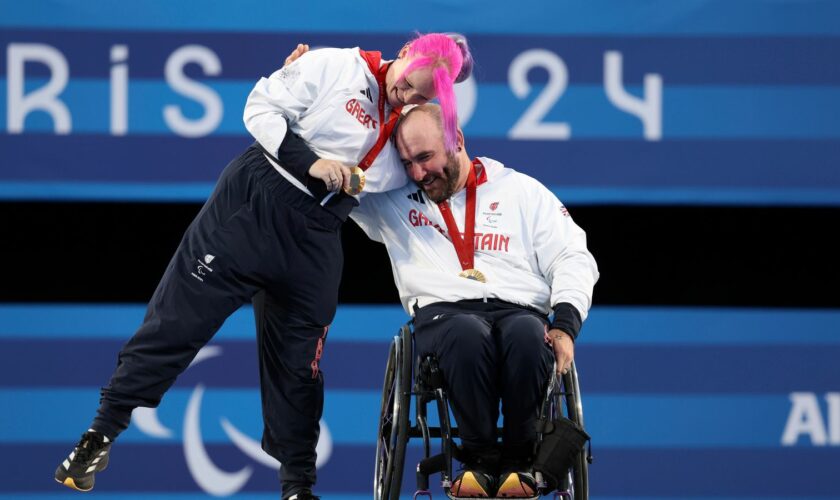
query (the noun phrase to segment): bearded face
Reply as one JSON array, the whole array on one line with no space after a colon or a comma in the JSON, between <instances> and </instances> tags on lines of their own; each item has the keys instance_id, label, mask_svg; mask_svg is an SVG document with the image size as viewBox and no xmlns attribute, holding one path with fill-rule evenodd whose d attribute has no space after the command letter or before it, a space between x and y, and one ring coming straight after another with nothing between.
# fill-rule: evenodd
<instances>
[{"instance_id":1,"label":"bearded face","mask_svg":"<svg viewBox=\"0 0 840 500\"><path fill-rule=\"evenodd\" d=\"M433 201L437 203L447 200L455 193L460 175L460 165L457 159L454 155L447 155L447 160L440 174L428 173L422 180L415 182L419 187L423 189L427 196Z\"/></svg>"},{"instance_id":2,"label":"bearded face","mask_svg":"<svg viewBox=\"0 0 840 500\"><path fill-rule=\"evenodd\" d=\"M448 152L445 147L443 134L440 124L440 117L430 105L411 109L397 128L395 141L400 158L408 177L425 192L430 199L437 203L447 200L463 186L465 181L462 163L469 162L463 149L463 136L459 134L459 147L457 152Z\"/></svg>"}]
</instances>

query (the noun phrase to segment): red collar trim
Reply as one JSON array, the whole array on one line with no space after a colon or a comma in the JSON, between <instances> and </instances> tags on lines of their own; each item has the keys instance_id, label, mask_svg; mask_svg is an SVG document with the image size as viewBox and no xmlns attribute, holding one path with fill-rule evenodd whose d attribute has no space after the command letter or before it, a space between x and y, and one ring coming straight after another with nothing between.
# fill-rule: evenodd
<instances>
[{"instance_id":1,"label":"red collar trim","mask_svg":"<svg viewBox=\"0 0 840 500\"><path fill-rule=\"evenodd\" d=\"M488 181L487 176L486 169L479 159L475 158L472 162L474 168L476 173L476 185L478 186Z\"/></svg>"},{"instance_id":2,"label":"red collar trim","mask_svg":"<svg viewBox=\"0 0 840 500\"><path fill-rule=\"evenodd\" d=\"M387 100L387 95L386 75L391 63L381 65L381 53L376 51L364 51L360 49L360 54L365 60L371 72L374 74L377 81L379 93L378 97L377 106L380 126L377 140L373 146L362 159L358 166L363 170L367 170L373 163L381 151L385 146L395 126L400 114L402 108L393 108L386 118L385 107Z\"/></svg>"},{"instance_id":3,"label":"red collar trim","mask_svg":"<svg viewBox=\"0 0 840 500\"><path fill-rule=\"evenodd\" d=\"M380 51L365 51L360 49L359 52L362 57L366 62L371 72L376 78L378 83L385 86L385 78L390 65L390 63L383 65L381 63L382 59Z\"/></svg>"}]
</instances>

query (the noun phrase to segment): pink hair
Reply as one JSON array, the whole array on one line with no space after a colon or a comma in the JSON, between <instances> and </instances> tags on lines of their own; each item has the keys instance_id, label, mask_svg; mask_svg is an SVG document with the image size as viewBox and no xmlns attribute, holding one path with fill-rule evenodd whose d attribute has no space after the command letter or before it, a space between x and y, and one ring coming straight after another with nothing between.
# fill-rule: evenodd
<instances>
[{"instance_id":1,"label":"pink hair","mask_svg":"<svg viewBox=\"0 0 840 500\"><path fill-rule=\"evenodd\" d=\"M436 94L442 111L445 146L448 152L455 152L457 145L457 105L454 90L454 85L461 72L464 61L464 54L456 41L448 34L432 33L419 36L410 42L406 56L410 58L417 57L406 68L399 77L401 79L407 74L415 70L429 67L433 67L433 80Z\"/></svg>"}]
</instances>

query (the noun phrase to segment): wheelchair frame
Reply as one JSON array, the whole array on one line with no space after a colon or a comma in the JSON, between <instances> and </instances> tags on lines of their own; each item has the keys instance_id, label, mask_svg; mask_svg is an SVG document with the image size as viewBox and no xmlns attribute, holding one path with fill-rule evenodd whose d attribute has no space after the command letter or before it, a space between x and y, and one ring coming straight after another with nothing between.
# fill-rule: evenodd
<instances>
[{"instance_id":1,"label":"wheelchair frame","mask_svg":"<svg viewBox=\"0 0 840 500\"><path fill-rule=\"evenodd\" d=\"M432 358L427 357L417 362L413 355L413 330L410 322L402 327L391 343L386 367L380 411L374 478L374 500L399 500L407 445L410 438L423 438L424 457L417 465L417 488L413 498L423 495L430 497L429 476L437 472L441 473L441 484L447 494L453 478L452 463L457 451L453 438L458 437L458 429L451 424L447 396L443 388L443 378ZM540 418L564 416L584 428L583 413L576 368L573 362L568 373L559 378L553 369L540 409ZM580 451L566 477L554 493L554 497L562 496L568 500L589 500L588 467L592 461L591 452ZM427 405L433 402L437 406L439 427L429 427L427 416ZM441 452L431 456L431 438L440 438ZM410 423L411 395L415 396L415 424ZM546 486L538 472L536 478L541 490Z\"/></svg>"}]
</instances>

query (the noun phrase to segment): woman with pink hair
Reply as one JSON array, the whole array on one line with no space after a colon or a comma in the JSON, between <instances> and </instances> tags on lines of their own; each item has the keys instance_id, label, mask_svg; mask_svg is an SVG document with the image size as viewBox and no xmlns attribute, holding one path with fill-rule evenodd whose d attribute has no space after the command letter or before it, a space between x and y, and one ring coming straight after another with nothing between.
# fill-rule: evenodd
<instances>
[{"instance_id":1,"label":"woman with pink hair","mask_svg":"<svg viewBox=\"0 0 840 500\"><path fill-rule=\"evenodd\" d=\"M319 119L306 120L297 118L315 114L305 99L309 97L314 106L325 97L323 74L345 74L359 66L359 60L348 62L347 55L360 56L368 66L369 89L380 87L379 97L385 97L385 103L377 103L368 89L363 92L367 102L350 92L354 99L346 101L347 110L372 128L378 123L383 125L382 131L390 133L396 118L404 106L424 104L436 98L440 101L447 151L453 153L456 147L457 105L453 85L467 79L472 71L473 61L466 38L458 33L431 33L417 36L405 44L394 61L381 60L381 53L354 49L321 49L310 52L308 45L300 44L286 60L283 68L259 82L249 97L245 112L246 127L271 156L275 156L285 171L296 175L299 179L308 180L307 175L322 180L329 190L348 186L353 176L346 164L355 165L360 162L358 155L368 151L368 144L351 143L338 154L332 151L319 154L320 145L310 130L316 127L327 135L342 142L348 139L347 134L357 135L353 129L336 126L321 128L323 124ZM400 187L408 180L399 172L385 172L373 170L365 173L365 192L380 192ZM300 100L287 98L287 93L295 93L295 85L304 86L297 95ZM334 88L338 101L334 105L340 105L343 91ZM378 108L381 115L379 120L369 111ZM388 176L390 182L379 185L382 175ZM287 135L289 128L294 132L292 136ZM370 166L358 165L365 170Z\"/></svg>"},{"instance_id":2,"label":"woman with pink hair","mask_svg":"<svg viewBox=\"0 0 840 500\"><path fill-rule=\"evenodd\" d=\"M316 475L316 451L323 405L323 377L319 363L336 309L343 262L340 228L362 194L400 188L409 180L389 139L403 106L439 98L444 109L448 148L455 149L457 119L453 84L468 77L473 63L465 40L461 35L427 34L408 42L395 61L383 60L380 53L354 49L316 49L256 84L245 105L244 122L257 142L225 167L210 198L187 230L149 304L143 323L122 349L110 381L102 390L98 414L69 456L55 469L55 481L84 492L94 488L94 476L108 465L111 445L129 423L136 407L157 407L166 392L229 316L247 302L253 302L256 319L264 429L262 448L282 464L280 475L283 500L312 500Z\"/></svg>"}]
</instances>

